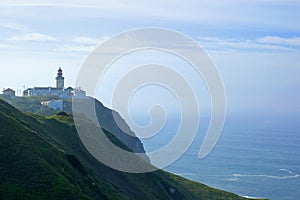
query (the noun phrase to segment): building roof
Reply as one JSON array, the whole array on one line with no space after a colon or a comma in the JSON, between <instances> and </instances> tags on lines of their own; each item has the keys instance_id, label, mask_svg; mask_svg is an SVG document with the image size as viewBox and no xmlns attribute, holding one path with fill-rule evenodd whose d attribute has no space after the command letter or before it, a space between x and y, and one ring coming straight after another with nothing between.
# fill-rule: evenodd
<instances>
[{"instance_id":1,"label":"building roof","mask_svg":"<svg viewBox=\"0 0 300 200\"><path fill-rule=\"evenodd\" d=\"M47 91L45 90L50 91L48 90L55 91L62 91L62 89L51 87L35 87L33 88L29 88L26 90L33 90L37 91L38 90L42 90Z\"/></svg>"},{"instance_id":2,"label":"building roof","mask_svg":"<svg viewBox=\"0 0 300 200\"><path fill-rule=\"evenodd\" d=\"M16 92L10 88L3 90L3 92Z\"/></svg>"}]
</instances>

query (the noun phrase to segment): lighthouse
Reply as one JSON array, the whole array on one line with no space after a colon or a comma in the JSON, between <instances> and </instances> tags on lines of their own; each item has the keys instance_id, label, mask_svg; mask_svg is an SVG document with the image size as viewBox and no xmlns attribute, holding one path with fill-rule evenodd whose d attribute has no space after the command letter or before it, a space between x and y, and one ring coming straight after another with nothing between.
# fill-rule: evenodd
<instances>
[{"instance_id":1,"label":"lighthouse","mask_svg":"<svg viewBox=\"0 0 300 200\"><path fill-rule=\"evenodd\" d=\"M56 82L56 88L62 90L64 89L64 79L63 75L62 70L63 69L59 68L57 73Z\"/></svg>"}]
</instances>

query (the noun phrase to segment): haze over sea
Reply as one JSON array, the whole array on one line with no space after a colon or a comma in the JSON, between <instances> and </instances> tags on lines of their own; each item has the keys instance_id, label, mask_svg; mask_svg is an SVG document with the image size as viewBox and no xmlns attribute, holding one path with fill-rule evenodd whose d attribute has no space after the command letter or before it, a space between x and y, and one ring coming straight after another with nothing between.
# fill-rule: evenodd
<instances>
[{"instance_id":1,"label":"haze over sea","mask_svg":"<svg viewBox=\"0 0 300 200\"><path fill-rule=\"evenodd\" d=\"M217 144L211 153L203 160L198 159L198 152L203 140L203 137L208 126L209 119L201 119L198 133L193 143L186 153L178 160L170 166L166 168L166 170L183 176L189 179L206 184L213 187L233 192L242 196L255 197L262 197L277 200L300 199L300 129L299 116L280 115L262 116L258 115L228 115L226 121L222 134ZM166 125L157 136L143 141L147 151L151 151L159 149L169 142L173 138L178 126L178 120L167 120Z\"/></svg>"}]
</instances>

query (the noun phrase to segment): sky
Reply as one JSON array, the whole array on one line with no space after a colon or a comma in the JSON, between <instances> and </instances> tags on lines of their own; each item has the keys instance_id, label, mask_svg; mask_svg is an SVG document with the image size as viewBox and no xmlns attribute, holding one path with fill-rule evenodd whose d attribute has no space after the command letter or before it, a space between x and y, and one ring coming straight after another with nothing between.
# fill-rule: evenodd
<instances>
[{"instance_id":1,"label":"sky","mask_svg":"<svg viewBox=\"0 0 300 200\"><path fill-rule=\"evenodd\" d=\"M263 111L273 113L296 114L300 113L300 25L300 0L217 0L206 1L202 0L189 1L167 0L163 1L123 0L102 1L98 0L62 0L58 1L16 0L1 0L0 5L0 63L1 67L0 80L0 88L13 88L19 94L25 88L37 86L54 86L57 67L62 67L66 81L66 87L75 85L77 74L90 53L102 42L121 32L143 27L155 27L171 29L182 33L196 41L204 48L217 67L223 80L226 91L228 112L250 112ZM110 105L105 93L98 98L106 105ZM205 96L203 102L210 101ZM108 87L103 91L109 91Z\"/></svg>"}]
</instances>

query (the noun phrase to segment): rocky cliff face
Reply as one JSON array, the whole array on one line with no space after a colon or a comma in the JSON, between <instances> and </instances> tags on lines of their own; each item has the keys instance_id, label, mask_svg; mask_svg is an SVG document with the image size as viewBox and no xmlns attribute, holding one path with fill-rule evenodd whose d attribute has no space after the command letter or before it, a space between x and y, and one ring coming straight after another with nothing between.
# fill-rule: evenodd
<instances>
[{"instance_id":1,"label":"rocky cliff face","mask_svg":"<svg viewBox=\"0 0 300 200\"><path fill-rule=\"evenodd\" d=\"M74 99L73 104L73 111L78 112L87 113L91 113L95 112L96 116L92 115L89 117L92 122L93 120L95 124L99 123L102 128L112 133L118 139L134 152L137 153L145 153L145 151L142 142L137 138L135 134L126 123L124 119L117 112L106 107L100 102L96 99L90 98L91 99L78 100Z\"/></svg>"}]
</instances>

